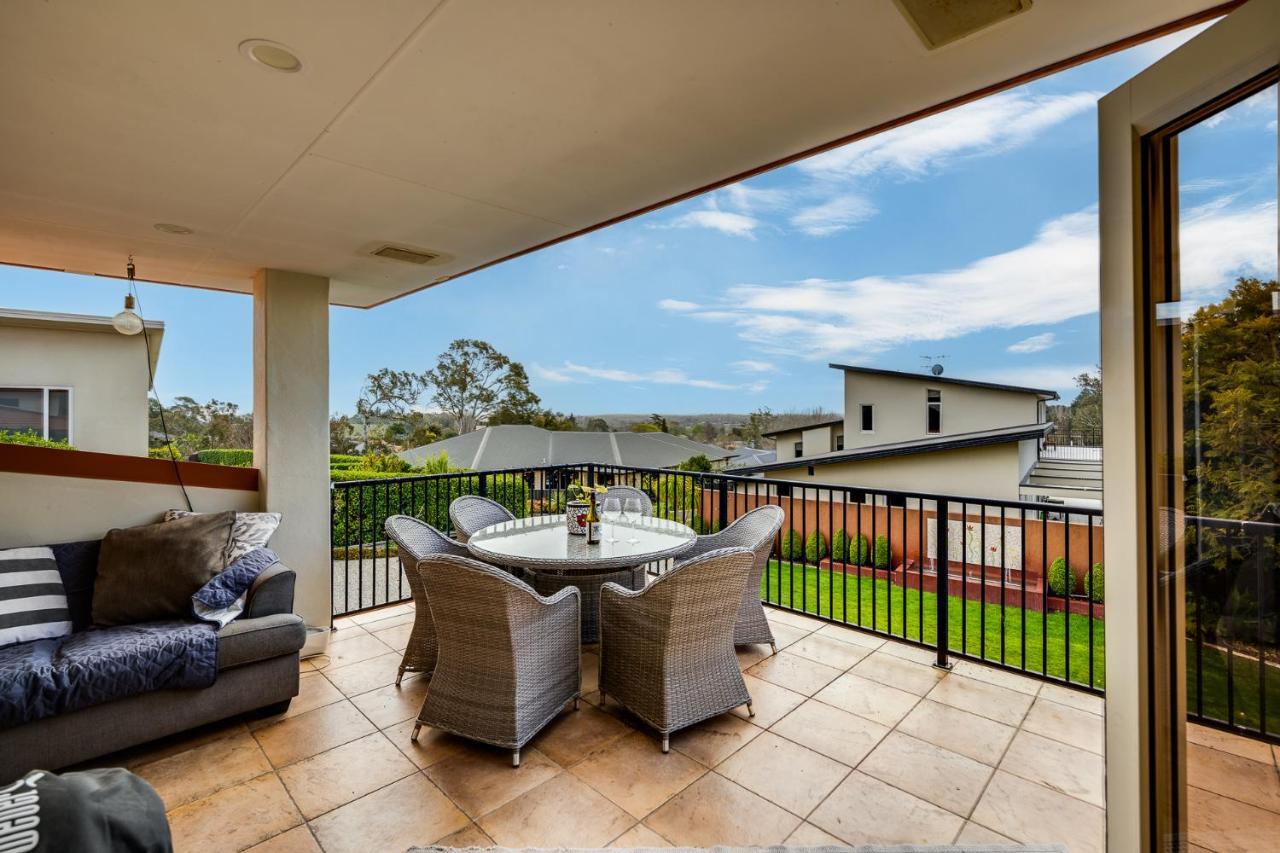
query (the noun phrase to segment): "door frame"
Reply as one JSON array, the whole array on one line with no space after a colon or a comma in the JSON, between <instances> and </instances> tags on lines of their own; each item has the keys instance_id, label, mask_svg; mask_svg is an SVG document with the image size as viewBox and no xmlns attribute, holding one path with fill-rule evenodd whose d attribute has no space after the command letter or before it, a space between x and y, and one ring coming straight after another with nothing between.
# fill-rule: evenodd
<instances>
[{"instance_id":1,"label":"door frame","mask_svg":"<svg viewBox=\"0 0 1280 853\"><path fill-rule=\"evenodd\" d=\"M1156 131L1170 126L1280 64L1280 0L1252 0L1101 99L1099 106L1099 144L1100 316L1106 440L1104 447L1105 564L1111 568L1106 626L1106 788L1108 849L1116 851L1163 849L1165 838L1186 828L1175 785L1183 770L1181 751L1167 748L1180 740L1186 716L1179 711L1177 684L1169 684L1170 652L1169 591L1162 600L1148 535L1152 522L1148 431L1158 425L1152 376L1148 280L1164 273L1157 267L1165 253L1153 253L1151 236L1167 224L1168 205L1149 195L1147 141Z\"/></svg>"}]
</instances>

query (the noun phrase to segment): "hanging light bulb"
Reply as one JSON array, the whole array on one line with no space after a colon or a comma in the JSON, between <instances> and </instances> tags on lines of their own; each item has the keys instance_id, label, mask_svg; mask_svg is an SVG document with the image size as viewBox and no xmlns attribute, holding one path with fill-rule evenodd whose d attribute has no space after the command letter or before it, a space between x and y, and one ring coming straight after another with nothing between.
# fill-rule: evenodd
<instances>
[{"instance_id":1,"label":"hanging light bulb","mask_svg":"<svg viewBox=\"0 0 1280 853\"><path fill-rule=\"evenodd\" d=\"M139 334L143 329L143 321L135 311L135 301L132 294L125 294L124 309L113 317L112 324L116 331L124 335L131 336Z\"/></svg>"}]
</instances>

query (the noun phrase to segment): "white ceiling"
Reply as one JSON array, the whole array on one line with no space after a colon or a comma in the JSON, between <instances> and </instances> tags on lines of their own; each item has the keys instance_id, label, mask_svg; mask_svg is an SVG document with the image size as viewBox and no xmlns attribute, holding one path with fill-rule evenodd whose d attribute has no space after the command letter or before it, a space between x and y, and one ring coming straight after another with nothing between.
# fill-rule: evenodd
<instances>
[{"instance_id":1,"label":"white ceiling","mask_svg":"<svg viewBox=\"0 0 1280 853\"><path fill-rule=\"evenodd\" d=\"M329 276L333 303L370 306L843 137L1212 7L1206 0L1037 0L1028 12L939 50L928 52L891 0L644 0L374 0L117 0L108 4L60 0L11 0L0 5L0 262L119 276L130 252L146 279L245 292L256 268L275 267ZM241 57L237 45L249 38L273 39L295 49L306 67L297 75L271 72ZM445 253L428 267L368 256L368 251L388 241ZM157 233L154 222L179 223L195 231L186 236Z\"/></svg>"}]
</instances>

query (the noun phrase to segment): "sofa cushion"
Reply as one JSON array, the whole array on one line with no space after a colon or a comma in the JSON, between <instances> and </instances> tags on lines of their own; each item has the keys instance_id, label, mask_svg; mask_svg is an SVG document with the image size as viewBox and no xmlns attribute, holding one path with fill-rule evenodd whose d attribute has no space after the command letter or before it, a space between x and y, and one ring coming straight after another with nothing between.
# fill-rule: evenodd
<instances>
[{"instance_id":1,"label":"sofa cushion","mask_svg":"<svg viewBox=\"0 0 1280 853\"><path fill-rule=\"evenodd\" d=\"M291 613L285 613L255 618L240 618L218 631L218 669L223 670L249 663L298 652L302 647L306 638L305 626L301 617Z\"/></svg>"},{"instance_id":2,"label":"sofa cushion","mask_svg":"<svg viewBox=\"0 0 1280 853\"><path fill-rule=\"evenodd\" d=\"M191 595L226 567L225 557L236 513L227 512L198 515L169 522L124 529L113 529L104 537L100 551L93 597L92 617L94 624L104 626L122 625L163 619L189 617L191 610Z\"/></svg>"},{"instance_id":3,"label":"sofa cushion","mask_svg":"<svg viewBox=\"0 0 1280 853\"><path fill-rule=\"evenodd\" d=\"M72 629L65 592L52 550L46 546L0 550L0 646L40 639L60 637L71 633Z\"/></svg>"},{"instance_id":4,"label":"sofa cushion","mask_svg":"<svg viewBox=\"0 0 1280 853\"><path fill-rule=\"evenodd\" d=\"M231 538L227 548L226 565L253 551L267 547L269 540L281 523L282 514L278 512L236 512ZM188 510L170 509L163 515L163 521L167 522L200 514Z\"/></svg>"},{"instance_id":5,"label":"sofa cushion","mask_svg":"<svg viewBox=\"0 0 1280 853\"><path fill-rule=\"evenodd\" d=\"M101 539L57 544L50 546L58 565L68 602L68 606L74 631L83 631L91 625L92 599Z\"/></svg>"}]
</instances>

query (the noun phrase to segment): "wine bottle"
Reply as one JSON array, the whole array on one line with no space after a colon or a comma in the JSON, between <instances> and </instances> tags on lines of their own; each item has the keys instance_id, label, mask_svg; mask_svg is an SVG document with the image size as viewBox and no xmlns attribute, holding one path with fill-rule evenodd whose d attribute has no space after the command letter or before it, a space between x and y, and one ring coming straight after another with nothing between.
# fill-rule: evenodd
<instances>
[{"instance_id":1,"label":"wine bottle","mask_svg":"<svg viewBox=\"0 0 1280 853\"><path fill-rule=\"evenodd\" d=\"M600 540L598 523L599 519L596 513L596 495L593 493L589 495L589 506L586 518L586 536L588 545L598 544Z\"/></svg>"}]
</instances>

